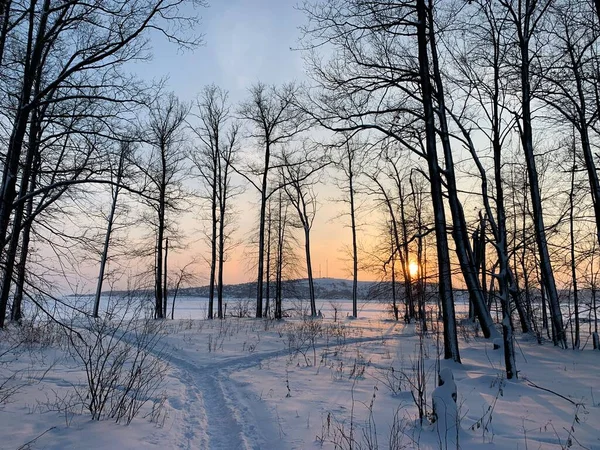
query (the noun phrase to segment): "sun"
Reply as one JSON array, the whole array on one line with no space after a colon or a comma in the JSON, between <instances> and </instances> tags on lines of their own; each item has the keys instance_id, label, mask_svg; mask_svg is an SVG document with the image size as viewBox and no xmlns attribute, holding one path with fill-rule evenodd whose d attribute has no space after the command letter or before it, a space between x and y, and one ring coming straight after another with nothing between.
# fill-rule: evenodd
<instances>
[{"instance_id":1,"label":"sun","mask_svg":"<svg viewBox=\"0 0 600 450\"><path fill-rule=\"evenodd\" d=\"M417 262L411 261L409 264L409 273L411 277L415 277L418 275L419 271L419 266Z\"/></svg>"}]
</instances>

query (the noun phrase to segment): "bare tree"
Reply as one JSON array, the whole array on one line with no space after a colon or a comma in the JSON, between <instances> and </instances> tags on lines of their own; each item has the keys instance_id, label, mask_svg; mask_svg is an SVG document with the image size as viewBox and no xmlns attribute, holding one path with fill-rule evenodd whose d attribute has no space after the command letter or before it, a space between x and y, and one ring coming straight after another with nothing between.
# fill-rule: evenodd
<instances>
[{"instance_id":1,"label":"bare tree","mask_svg":"<svg viewBox=\"0 0 600 450\"><path fill-rule=\"evenodd\" d=\"M97 140L92 134L106 133L110 118L127 111L136 102L145 100L145 88L123 70L127 62L149 57L147 35L150 30L160 30L170 40L185 46L194 46L201 40L192 33L185 36L197 22L196 18L178 12L183 3L202 5L202 0L136 0L132 1L116 0L92 4L80 1L57 3L45 0L33 2L2 2L0 38L0 70L2 74L0 88L5 95L2 100L3 132L5 141L4 164L0 190L0 247L3 258L14 259L6 247L9 241L17 239L44 210L57 202L70 186L90 182L98 173L91 166ZM33 192L22 183L17 193L17 181L28 178L35 158L28 156L35 149L26 141L36 134L35 126L50 117L63 126L72 118L72 123L60 133L51 121L47 132L64 145L62 156L76 147L91 149L86 159L78 161L79 169L67 171L57 166L58 172L48 178L49 184L39 185ZM13 281L14 262L9 261L4 268L2 291L9 292ZM22 204L35 197L42 197L24 222L20 210ZM7 296L3 294L0 300L0 327L4 322ZM70 158L60 158L64 165ZM43 112L46 107L55 113ZM104 108L114 108L110 113Z\"/></svg>"},{"instance_id":2,"label":"bare tree","mask_svg":"<svg viewBox=\"0 0 600 450\"><path fill-rule=\"evenodd\" d=\"M214 314L213 309L216 285L218 301L217 314L218 318L223 318L223 292L222 288L223 278L223 267L228 235L226 228L230 221L226 215L230 206L228 201L240 193L240 189L231 185L232 166L235 162L237 155L238 124L234 122L227 127L230 120L229 107L227 103L227 93L214 85L206 86L197 101L198 117L200 124L191 128L200 142L200 148L192 153L192 159L205 186L206 192L205 197L209 204L210 216L209 220L211 229L208 238L211 250L209 288L208 318L212 319Z\"/></svg>"},{"instance_id":3,"label":"bare tree","mask_svg":"<svg viewBox=\"0 0 600 450\"><path fill-rule=\"evenodd\" d=\"M250 98L241 104L239 111L239 116L251 125L250 138L254 139L261 150L260 162L250 164L249 173L243 175L257 191L260 195L257 278L257 294L256 317L263 317L263 303L265 240L266 207L268 199L277 190L270 188L269 176L277 166L277 152L281 150L281 146L287 144L296 136L307 129L309 125L302 110L297 107L296 102L299 86L292 84L287 84L280 87L269 86L259 83L250 88ZM257 182L250 177L256 177Z\"/></svg>"},{"instance_id":4,"label":"bare tree","mask_svg":"<svg viewBox=\"0 0 600 450\"><path fill-rule=\"evenodd\" d=\"M166 250L165 242L168 238L168 233L174 231L170 216L179 210L183 196L182 177L185 159L183 128L189 110L188 106L180 102L174 95L170 94L161 98L150 108L145 141L149 144L149 155L137 165L142 172L149 192L147 202L154 214L151 220L152 230L155 240L153 252L154 256L154 276L155 318L164 318L166 314L165 290L166 260Z\"/></svg>"},{"instance_id":5,"label":"bare tree","mask_svg":"<svg viewBox=\"0 0 600 450\"><path fill-rule=\"evenodd\" d=\"M317 195L314 188L317 182L317 176L326 165L325 158L319 157L317 149L311 149L309 143L304 142L302 150L296 149L285 152L282 159L281 176L283 183L283 188L291 205L295 209L299 223L304 235L304 243L311 314L314 318L317 315L312 263L310 234L318 208Z\"/></svg>"},{"instance_id":6,"label":"bare tree","mask_svg":"<svg viewBox=\"0 0 600 450\"><path fill-rule=\"evenodd\" d=\"M434 25L430 12L431 6L424 1L366 3L358 0L349 2L331 0L303 5L310 24L303 30L310 69L321 84L321 89L312 99L315 119L321 124L335 131L355 132L361 130L376 130L427 160L434 209L435 225L438 253L439 287L444 319L444 357L460 361L456 332L449 249L448 243L441 169L438 159L436 113L444 110L442 102L438 109L433 105L444 98L439 82L432 86L432 79L438 80L429 70L435 66L437 57L431 41ZM314 49L326 44L337 50L334 57L326 65ZM482 325L490 335L493 331L482 307ZM441 126L439 135L443 141L448 139L446 130ZM460 209L453 209L453 220L461 219ZM463 270L467 284L475 281ZM448 145L444 142L444 156L448 157ZM468 241L462 256L468 255ZM459 231L464 224L454 223ZM476 294L481 289L468 287ZM448 195L458 195L449 188Z\"/></svg>"},{"instance_id":7,"label":"bare tree","mask_svg":"<svg viewBox=\"0 0 600 450\"><path fill-rule=\"evenodd\" d=\"M553 338L555 345L567 347L562 315L560 308L557 289L549 252L539 185L538 173L533 142L532 113L532 103L533 93L531 84L532 80L531 67L534 59L543 46L543 42L536 40L537 34L545 19L552 0L499 0L499 6L507 11L507 18L512 28L505 31L513 37L518 55L515 65L520 82L520 97L519 132L527 169L531 201L534 217L534 227L541 272L545 290L548 296L551 312L551 318L554 331Z\"/></svg>"},{"instance_id":8,"label":"bare tree","mask_svg":"<svg viewBox=\"0 0 600 450\"><path fill-rule=\"evenodd\" d=\"M362 171L362 167L365 156L365 144L358 139L351 136L342 134L342 141L333 147L338 151L333 155L335 167L339 170L341 177L334 179L337 186L341 191L343 196L340 201L347 204L348 208L347 213L341 213L348 216L350 220L351 239L352 273L352 316L356 318L358 314L358 275L359 269L358 246L358 231L359 225L357 219L359 206L357 199L358 180Z\"/></svg>"},{"instance_id":9,"label":"bare tree","mask_svg":"<svg viewBox=\"0 0 600 450\"><path fill-rule=\"evenodd\" d=\"M408 214L408 205L409 199L407 193L409 170L398 163L401 158L406 158L406 155L396 151L392 145L384 145L379 156L377 163L366 175L373 186L367 192L376 196L378 205L385 211L390 237L393 241L393 252L390 257L393 279L395 283L395 259L399 260L404 289L405 309L404 320L410 321L416 318L416 313L412 289L412 276L410 272L411 251L409 247L413 237L409 237Z\"/></svg>"},{"instance_id":10,"label":"bare tree","mask_svg":"<svg viewBox=\"0 0 600 450\"><path fill-rule=\"evenodd\" d=\"M98 317L99 312L100 300L102 293L102 289L105 277L105 271L108 259L108 254L111 241L112 233L116 218L115 216L120 192L122 189L122 182L126 170L127 162L131 160L133 149L133 145L131 141L122 141L119 146L118 159L114 173L115 184L111 186L111 204L109 213L107 219L106 232L101 257L93 311L93 317Z\"/></svg>"}]
</instances>

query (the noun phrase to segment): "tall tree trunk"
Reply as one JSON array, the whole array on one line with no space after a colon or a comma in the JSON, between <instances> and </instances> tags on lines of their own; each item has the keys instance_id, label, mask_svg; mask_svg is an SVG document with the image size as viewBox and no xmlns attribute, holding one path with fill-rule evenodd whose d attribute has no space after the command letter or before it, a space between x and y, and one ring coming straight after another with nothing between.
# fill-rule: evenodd
<instances>
[{"instance_id":1,"label":"tall tree trunk","mask_svg":"<svg viewBox=\"0 0 600 450\"><path fill-rule=\"evenodd\" d=\"M163 297L163 250L164 228L164 212L159 212L159 223L157 231L155 257L155 319L163 318L163 309L162 305ZM162 211L162 205L158 209Z\"/></svg>"},{"instance_id":2,"label":"tall tree trunk","mask_svg":"<svg viewBox=\"0 0 600 450\"><path fill-rule=\"evenodd\" d=\"M397 322L399 319L399 312L397 303L396 288L396 279L395 270L396 272L395 263L396 258L395 255L396 253L395 240L392 234L394 229L390 226L390 251L391 281L391 285L392 305L394 317Z\"/></svg>"},{"instance_id":3,"label":"tall tree trunk","mask_svg":"<svg viewBox=\"0 0 600 450\"><path fill-rule=\"evenodd\" d=\"M0 291L0 328L4 323L7 306L13 280L16 258L18 251L19 242L24 215L27 202L19 202L15 209L12 224L12 231L9 242L9 248L5 255L2 289ZM38 152L38 135L40 127L40 122L39 111L35 109L31 117L29 131L28 146L23 168L19 190L19 196L24 196L29 190L29 183L31 179L33 170L34 157Z\"/></svg>"},{"instance_id":4,"label":"tall tree trunk","mask_svg":"<svg viewBox=\"0 0 600 450\"><path fill-rule=\"evenodd\" d=\"M573 292L575 323L575 336L573 342L573 349L580 349L580 329L579 306L579 297L577 279L576 263L575 244L574 214L575 186L576 157L574 145L573 146L573 166L571 172L571 187L569 195L569 222L570 244L571 270Z\"/></svg>"},{"instance_id":5,"label":"tall tree trunk","mask_svg":"<svg viewBox=\"0 0 600 450\"><path fill-rule=\"evenodd\" d=\"M357 305L358 289L358 258L357 241L356 218L354 190L354 179L353 168L349 172L349 190L350 212L351 223L352 243L353 272L352 291L352 315L355 319L358 315ZM349 154L349 164L352 164L351 156Z\"/></svg>"},{"instance_id":6,"label":"tall tree trunk","mask_svg":"<svg viewBox=\"0 0 600 450\"><path fill-rule=\"evenodd\" d=\"M277 237L278 241L277 246L276 279L275 319L282 319L282 292L283 270L284 251L285 233L285 220L283 214L283 207L281 195L281 190L279 196L278 207L279 209L277 225Z\"/></svg>"},{"instance_id":7,"label":"tall tree trunk","mask_svg":"<svg viewBox=\"0 0 600 450\"><path fill-rule=\"evenodd\" d=\"M446 223L440 174L436 144L436 138L435 116L433 106L431 81L429 72L428 37L427 29L428 23L427 5L424 0L417 0L417 29L419 68L422 100L424 111L426 138L426 151L431 190L437 246L439 279L439 291L444 327L444 358L460 362L452 286L449 250L446 229Z\"/></svg>"},{"instance_id":8,"label":"tall tree trunk","mask_svg":"<svg viewBox=\"0 0 600 450\"><path fill-rule=\"evenodd\" d=\"M444 155L445 165L444 173L447 185L448 200L452 217L452 233L456 246L456 252L464 279L467 286L474 309L485 337L499 337L486 305L481 286L474 263L474 259L468 234L463 209L458 196L452 151L448 129L443 85L438 61L433 12L433 0L429 0L428 16L429 24L429 43L435 88L433 92L437 101L437 115L439 119L439 133Z\"/></svg>"},{"instance_id":9,"label":"tall tree trunk","mask_svg":"<svg viewBox=\"0 0 600 450\"><path fill-rule=\"evenodd\" d=\"M406 299L408 306L408 317L411 321L415 319L416 315L413 292L413 284L412 275L410 271L410 255L408 229L405 206L406 198L404 193L404 189L400 175L396 166L394 166L395 173L396 187L398 192L398 196L400 219L400 228L402 236L402 245L398 249L399 252L403 254L401 261L404 279L404 286Z\"/></svg>"},{"instance_id":10,"label":"tall tree trunk","mask_svg":"<svg viewBox=\"0 0 600 450\"><path fill-rule=\"evenodd\" d=\"M208 319L214 319L214 314L215 281L217 260L217 230L218 226L217 222L220 220L222 223L222 218L217 218L217 192L218 188L217 183L219 182L217 173L218 167L218 133L215 137L216 142L215 145L217 150L214 150L212 163L213 165L212 191L211 198L211 214L212 218L211 231L211 253L210 270L209 291L208 314Z\"/></svg>"},{"instance_id":11,"label":"tall tree trunk","mask_svg":"<svg viewBox=\"0 0 600 450\"><path fill-rule=\"evenodd\" d=\"M497 229L496 246L499 264L498 285L502 311L502 324L505 367L507 380L517 376L515 357L512 319L509 296L509 290L511 278L510 274L506 224L506 218L502 172L502 149L500 137L500 118L498 106L499 101L494 101L494 111L493 136L492 140L494 156L494 167L496 210L496 223ZM496 88L495 93L499 92L499 76L498 72L495 77Z\"/></svg>"},{"instance_id":12,"label":"tall tree trunk","mask_svg":"<svg viewBox=\"0 0 600 450\"><path fill-rule=\"evenodd\" d=\"M419 312L419 316L423 332L427 331L427 326L425 306L425 278L426 264L424 256L423 241L424 240L423 235L424 231L422 213L423 215L422 195L422 191L416 189L411 172L409 179L413 201L414 210L416 211L417 240L417 262L419 270L418 274L416 287Z\"/></svg>"},{"instance_id":13,"label":"tall tree trunk","mask_svg":"<svg viewBox=\"0 0 600 450\"><path fill-rule=\"evenodd\" d=\"M217 284L217 316L219 319L223 319L223 289L224 271L225 249L225 217L227 209L227 205L226 203L228 192L227 186L228 170L225 169L223 180L220 204L219 218L218 247L218 266L217 275L218 279Z\"/></svg>"},{"instance_id":14,"label":"tall tree trunk","mask_svg":"<svg viewBox=\"0 0 600 450\"><path fill-rule=\"evenodd\" d=\"M22 318L22 304L25 286L27 262L29 250L32 222L28 220L31 216L33 211L34 196L30 196L27 202L26 211L26 219L23 225L21 245L19 260L16 268L17 272L17 276L13 301L11 312L11 320L19 323ZM36 148L34 159L29 191L30 195L37 189L37 181L40 165L39 149Z\"/></svg>"},{"instance_id":15,"label":"tall tree trunk","mask_svg":"<svg viewBox=\"0 0 600 450\"><path fill-rule=\"evenodd\" d=\"M554 330L553 339L554 344L567 349L567 345L556 285L549 252L540 193L537 167L533 145L533 139L531 107L530 68L529 45L531 16L534 6L531 6L529 0L525 0L525 12L523 28L519 25L518 29L521 64L520 70L521 84L522 121L521 135L522 145L525 157L529 182L535 234L539 255L542 277L550 305L552 325Z\"/></svg>"},{"instance_id":16,"label":"tall tree trunk","mask_svg":"<svg viewBox=\"0 0 600 450\"><path fill-rule=\"evenodd\" d=\"M167 283L168 279L168 260L169 244L169 240L170 239L166 238L165 243L164 265L163 274L163 318L167 318L168 294L168 287Z\"/></svg>"},{"instance_id":17,"label":"tall tree trunk","mask_svg":"<svg viewBox=\"0 0 600 450\"><path fill-rule=\"evenodd\" d=\"M0 191L0 247L3 251L6 244L6 237L12 210L12 204L16 195L16 186L19 163L28 123L32 109L31 100L34 85L39 82L39 69L42 62L42 56L49 13L51 4L50 0L45 0L42 9L34 37L35 19L35 9L33 3L30 9L29 16L29 24L23 81L19 97L19 103L17 107L11 135L9 139ZM0 304L0 314L4 306Z\"/></svg>"},{"instance_id":18,"label":"tall tree trunk","mask_svg":"<svg viewBox=\"0 0 600 450\"><path fill-rule=\"evenodd\" d=\"M93 311L93 317L97 318L99 314L100 299L101 297L109 248L115 216L123 170L125 154L125 148L122 147L117 170L116 186L114 188L107 226L103 248L101 256L97 285Z\"/></svg>"},{"instance_id":19,"label":"tall tree trunk","mask_svg":"<svg viewBox=\"0 0 600 450\"><path fill-rule=\"evenodd\" d=\"M266 256L266 272L265 279L266 283L265 294L264 317L270 317L270 300L271 294L270 290L271 280L271 257L272 235L272 214L271 203L269 199L269 210L267 219L267 223Z\"/></svg>"},{"instance_id":20,"label":"tall tree trunk","mask_svg":"<svg viewBox=\"0 0 600 450\"><path fill-rule=\"evenodd\" d=\"M265 234L266 207L267 199L268 177L268 172L270 161L270 143L267 141L265 145L265 163L261 186L260 220L259 229L258 269L257 270L257 293L256 316L258 318L262 317L263 313L263 288L264 266Z\"/></svg>"},{"instance_id":21,"label":"tall tree trunk","mask_svg":"<svg viewBox=\"0 0 600 450\"><path fill-rule=\"evenodd\" d=\"M512 225L514 232L512 252L513 258L513 265L514 271L509 269L510 283L510 291L519 314L522 331L525 333L534 330L532 322L531 304L529 302L527 298L525 302L525 307L523 307L522 291L519 284L518 271L519 264L516 235L518 230L517 224L516 201L516 190L514 187L514 180L511 172L511 182L513 187L511 193L513 209L513 220Z\"/></svg>"},{"instance_id":22,"label":"tall tree trunk","mask_svg":"<svg viewBox=\"0 0 600 450\"><path fill-rule=\"evenodd\" d=\"M304 228L305 240L305 250L309 291L311 314L312 317L316 317L317 313L316 309L315 294L314 281L313 276L311 256L310 243L310 229L307 223Z\"/></svg>"},{"instance_id":23,"label":"tall tree trunk","mask_svg":"<svg viewBox=\"0 0 600 450\"><path fill-rule=\"evenodd\" d=\"M19 164L32 106L30 102L34 87L40 80L38 71L42 60L42 54L51 0L45 0L42 9L36 33L34 38L34 29L35 25L34 16L35 12L32 5L30 13L30 21L27 45L25 66L22 85L11 134L6 153L2 181L0 185L0 251L9 259L13 259L12 264L6 260L4 270L0 300L0 328L4 327L9 292L12 284L14 265L14 253L16 249L6 252L7 236L10 220L13 210L13 202L16 196L16 187ZM20 223L19 219L19 223L13 222L13 234L18 239Z\"/></svg>"}]
</instances>

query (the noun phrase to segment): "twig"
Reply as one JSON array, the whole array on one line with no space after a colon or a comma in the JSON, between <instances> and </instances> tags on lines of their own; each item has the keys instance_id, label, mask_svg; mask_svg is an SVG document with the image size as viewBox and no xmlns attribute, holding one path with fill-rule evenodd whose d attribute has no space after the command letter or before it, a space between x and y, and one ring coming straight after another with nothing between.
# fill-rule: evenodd
<instances>
[{"instance_id":1,"label":"twig","mask_svg":"<svg viewBox=\"0 0 600 450\"><path fill-rule=\"evenodd\" d=\"M44 435L50 431L56 428L56 426L53 426L42 433L33 439L27 442L18 448L17 450L25 450L28 446L36 441Z\"/></svg>"},{"instance_id":2,"label":"twig","mask_svg":"<svg viewBox=\"0 0 600 450\"><path fill-rule=\"evenodd\" d=\"M520 345L520 344L517 339L514 339L514 343L515 341L517 345L518 346L522 356L524 359L525 363L527 363L528 362L522 349Z\"/></svg>"},{"instance_id":3,"label":"twig","mask_svg":"<svg viewBox=\"0 0 600 450\"><path fill-rule=\"evenodd\" d=\"M533 387L549 392L558 396L566 400L575 406L578 406L582 404L577 403L561 394L549 389L537 385L528 379L526 379L527 383L532 387Z\"/></svg>"}]
</instances>

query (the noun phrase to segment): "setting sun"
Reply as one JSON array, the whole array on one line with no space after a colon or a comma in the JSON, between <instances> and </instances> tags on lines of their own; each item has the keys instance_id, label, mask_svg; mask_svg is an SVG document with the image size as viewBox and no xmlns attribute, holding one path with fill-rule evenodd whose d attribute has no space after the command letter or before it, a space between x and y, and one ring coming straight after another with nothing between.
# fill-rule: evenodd
<instances>
[{"instance_id":1,"label":"setting sun","mask_svg":"<svg viewBox=\"0 0 600 450\"><path fill-rule=\"evenodd\" d=\"M411 261L409 264L409 272L411 277L415 277L418 275L419 271L419 266L417 262Z\"/></svg>"}]
</instances>

